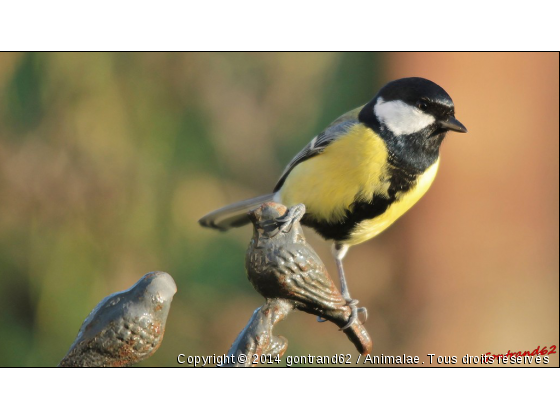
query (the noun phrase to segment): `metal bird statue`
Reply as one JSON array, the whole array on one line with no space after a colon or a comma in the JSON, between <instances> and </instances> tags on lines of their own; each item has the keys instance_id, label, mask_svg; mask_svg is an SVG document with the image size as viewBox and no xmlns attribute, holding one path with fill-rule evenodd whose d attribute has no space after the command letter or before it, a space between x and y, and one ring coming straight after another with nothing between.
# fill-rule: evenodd
<instances>
[{"instance_id":1,"label":"metal bird statue","mask_svg":"<svg viewBox=\"0 0 560 420\"><path fill-rule=\"evenodd\" d=\"M253 235L247 251L245 265L249 279L256 290L270 302L278 299L290 301L294 308L316 315L324 320L329 320L339 326L362 354L368 354L372 347L371 340L367 332L356 316L351 318L352 309L335 286L320 258L307 243L299 222L305 213L305 206L301 203L287 210L285 206L276 203L268 202L248 214L254 226Z\"/></svg>"},{"instance_id":2,"label":"metal bird statue","mask_svg":"<svg viewBox=\"0 0 560 420\"><path fill-rule=\"evenodd\" d=\"M83 323L76 339L67 354L60 363L58 367L121 367L130 366L148 358L156 352L162 342L167 318L173 296L177 290L175 282L169 274L162 272L152 272L145 275L130 289L107 296L96 306Z\"/></svg>"}]
</instances>

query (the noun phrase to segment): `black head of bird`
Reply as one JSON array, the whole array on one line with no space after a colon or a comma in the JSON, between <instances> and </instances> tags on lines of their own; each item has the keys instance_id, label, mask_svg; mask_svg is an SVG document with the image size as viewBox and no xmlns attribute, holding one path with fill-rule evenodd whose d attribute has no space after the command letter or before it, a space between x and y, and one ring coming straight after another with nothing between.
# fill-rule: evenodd
<instances>
[{"instance_id":1,"label":"black head of bird","mask_svg":"<svg viewBox=\"0 0 560 420\"><path fill-rule=\"evenodd\" d=\"M417 159L432 157L439 153L439 148L448 131L467 133L466 127L455 118L455 109L453 101L447 92L437 84L427 79L416 77L397 79L385 85L369 103L364 106L359 115L359 121L381 134L389 149L402 158L408 158L412 162Z\"/></svg>"}]
</instances>

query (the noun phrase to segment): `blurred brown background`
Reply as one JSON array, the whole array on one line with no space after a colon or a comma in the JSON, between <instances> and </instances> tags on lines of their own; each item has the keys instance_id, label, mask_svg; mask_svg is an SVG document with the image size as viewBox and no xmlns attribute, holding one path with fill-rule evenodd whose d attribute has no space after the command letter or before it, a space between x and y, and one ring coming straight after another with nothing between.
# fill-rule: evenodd
<instances>
[{"instance_id":1,"label":"blurred brown background","mask_svg":"<svg viewBox=\"0 0 560 420\"><path fill-rule=\"evenodd\" d=\"M467 135L450 134L443 145L441 170L430 192L394 226L374 240L351 249L345 261L351 293L370 311L367 327L374 340L374 354L420 356L427 366L428 354L459 356L522 351L559 344L559 108L559 62L557 53L407 53L385 54L359 53L255 53L139 54L1 53L0 58L0 346L0 366L54 366L65 355L87 313L106 295L129 287L148 271L162 270L172 274L178 286L161 349L142 366L175 366L177 354L198 355L224 354L262 300L244 276L244 253L252 232L248 227L224 234L200 228L196 219L220 205L270 191L286 163L324 126L344 112L368 101L383 84L398 77L423 76L443 86L455 101L458 119L470 129ZM288 355L356 353L336 326L316 323L314 317L298 313L290 316L276 331L289 339ZM308 230L309 239L334 275L329 246ZM548 366L559 366L557 353Z\"/></svg>"}]
</instances>

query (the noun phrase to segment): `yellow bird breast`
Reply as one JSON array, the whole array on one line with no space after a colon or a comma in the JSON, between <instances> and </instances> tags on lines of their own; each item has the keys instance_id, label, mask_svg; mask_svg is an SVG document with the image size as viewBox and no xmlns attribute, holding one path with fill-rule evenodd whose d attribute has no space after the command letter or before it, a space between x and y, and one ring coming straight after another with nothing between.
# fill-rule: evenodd
<instances>
[{"instance_id":1,"label":"yellow bird breast","mask_svg":"<svg viewBox=\"0 0 560 420\"><path fill-rule=\"evenodd\" d=\"M370 129L361 124L354 126L344 135L327 146L323 152L297 165L289 174L279 192L281 202L287 206L304 203L308 214L316 220L328 223L338 223L344 220L347 210L351 211L352 205L355 201L370 201L374 195L389 198L388 191L390 184L388 173L388 152L384 141ZM388 227L415 204L429 188L437 172L439 159L422 174L418 177L415 185L405 193L398 194L395 201L388 207L384 213L372 219L365 220L354 226L347 240L342 242L351 245L361 243L377 235Z\"/></svg>"},{"instance_id":2,"label":"yellow bird breast","mask_svg":"<svg viewBox=\"0 0 560 420\"><path fill-rule=\"evenodd\" d=\"M283 205L292 206L299 203L304 203L308 212L316 219L334 223L339 222L344 218L346 212L357 198L364 198L371 197L375 194L387 196L389 182L385 178L388 152L382 139L371 130L360 124L351 128L348 133L331 143L322 153L299 164L291 171L280 191L280 198Z\"/></svg>"}]
</instances>

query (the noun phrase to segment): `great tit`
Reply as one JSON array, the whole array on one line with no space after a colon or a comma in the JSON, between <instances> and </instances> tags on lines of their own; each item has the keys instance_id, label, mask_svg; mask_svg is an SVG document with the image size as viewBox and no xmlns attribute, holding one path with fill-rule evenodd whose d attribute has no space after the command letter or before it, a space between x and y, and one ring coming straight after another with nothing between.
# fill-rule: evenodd
<instances>
[{"instance_id":1,"label":"great tit","mask_svg":"<svg viewBox=\"0 0 560 420\"><path fill-rule=\"evenodd\" d=\"M210 213L198 221L203 226L224 230L249 223L247 212L268 201L274 201L290 207L302 202L307 210L301 222L317 231L323 238L334 241L332 248L340 279L342 295L354 311L349 326L357 316L357 301L351 298L344 275L342 261L349 247L371 239L386 229L417 202L431 186L438 168L440 147L448 130L466 134L467 128L456 119L453 101L444 89L430 80L416 77L395 80L383 86L370 102L343 115L332 123L293 158L281 175L272 193L226 206Z\"/></svg>"}]
</instances>

